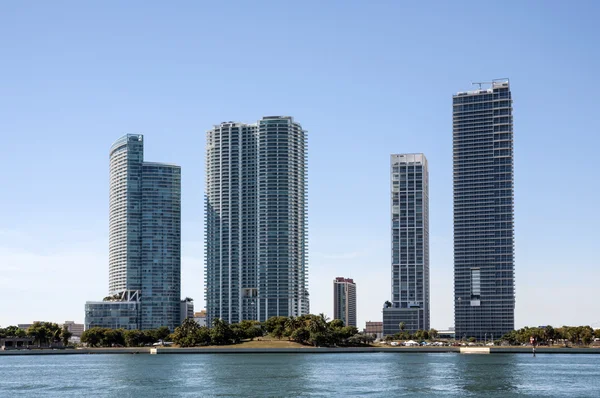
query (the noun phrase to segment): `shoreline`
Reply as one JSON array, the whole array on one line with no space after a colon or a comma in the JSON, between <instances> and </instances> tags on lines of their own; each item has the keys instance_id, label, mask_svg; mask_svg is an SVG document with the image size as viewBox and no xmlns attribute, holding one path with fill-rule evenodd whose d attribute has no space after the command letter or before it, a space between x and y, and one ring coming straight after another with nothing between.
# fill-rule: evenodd
<instances>
[{"instance_id":1,"label":"shoreline","mask_svg":"<svg viewBox=\"0 0 600 398\"><path fill-rule=\"evenodd\" d=\"M178 348L167 347L111 348L54 349L8 350L0 352L0 356L47 355L73 355L126 354L167 355L184 354L318 354L351 353L436 353L479 354L533 354L532 347L337 347L333 348L325 347L272 348L242 348L233 346L217 347L200 347ZM535 354L600 354L600 348L561 348L537 347Z\"/></svg>"}]
</instances>

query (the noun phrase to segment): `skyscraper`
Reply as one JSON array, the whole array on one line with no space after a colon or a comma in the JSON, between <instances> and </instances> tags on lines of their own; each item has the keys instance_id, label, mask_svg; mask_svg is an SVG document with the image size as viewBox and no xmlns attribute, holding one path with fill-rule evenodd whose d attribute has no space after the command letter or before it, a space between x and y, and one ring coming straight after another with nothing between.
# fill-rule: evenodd
<instances>
[{"instance_id":1,"label":"skyscraper","mask_svg":"<svg viewBox=\"0 0 600 398\"><path fill-rule=\"evenodd\" d=\"M103 302L86 302L86 329L94 326L143 330L166 326L172 330L179 325L181 241L181 170L179 166L162 163L143 162L143 135L128 134L117 140L110 149L109 262L109 295Z\"/></svg>"},{"instance_id":2,"label":"skyscraper","mask_svg":"<svg viewBox=\"0 0 600 398\"><path fill-rule=\"evenodd\" d=\"M391 196L392 282L392 300L383 308L383 335L391 335L400 331L400 323L403 323L406 331L429 330L430 326L429 304L430 300L429 281L429 191L427 158L422 154L399 154L391 156Z\"/></svg>"},{"instance_id":3,"label":"skyscraper","mask_svg":"<svg viewBox=\"0 0 600 398\"><path fill-rule=\"evenodd\" d=\"M208 131L206 144L205 253L206 268L205 272L207 321L209 325L217 317L232 323L244 320L265 320L273 316L298 316L309 312L307 284L307 164L306 133L293 118L285 116L268 116L253 124L225 122Z\"/></svg>"},{"instance_id":4,"label":"skyscraper","mask_svg":"<svg viewBox=\"0 0 600 398\"><path fill-rule=\"evenodd\" d=\"M356 311L356 285L352 279L342 277L338 277L333 280L334 298L334 319L342 320L346 326L357 326Z\"/></svg>"},{"instance_id":5,"label":"skyscraper","mask_svg":"<svg viewBox=\"0 0 600 398\"><path fill-rule=\"evenodd\" d=\"M461 92L453 96L454 200L454 259L455 329L457 338L474 337L480 340L487 338L497 338L514 329L514 231L513 184L513 135L512 98L508 79L492 81L490 88Z\"/></svg>"}]
</instances>

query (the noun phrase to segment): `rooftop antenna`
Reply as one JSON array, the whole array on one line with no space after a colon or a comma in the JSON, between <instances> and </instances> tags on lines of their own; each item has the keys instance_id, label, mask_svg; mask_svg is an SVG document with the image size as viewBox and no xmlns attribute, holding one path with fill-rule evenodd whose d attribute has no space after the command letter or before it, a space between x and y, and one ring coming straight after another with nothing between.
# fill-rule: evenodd
<instances>
[{"instance_id":1,"label":"rooftop antenna","mask_svg":"<svg viewBox=\"0 0 600 398\"><path fill-rule=\"evenodd\" d=\"M494 83L490 82L472 82L472 85L479 85L479 90L483 89L482 88L482 85L485 84L490 84L490 85Z\"/></svg>"}]
</instances>

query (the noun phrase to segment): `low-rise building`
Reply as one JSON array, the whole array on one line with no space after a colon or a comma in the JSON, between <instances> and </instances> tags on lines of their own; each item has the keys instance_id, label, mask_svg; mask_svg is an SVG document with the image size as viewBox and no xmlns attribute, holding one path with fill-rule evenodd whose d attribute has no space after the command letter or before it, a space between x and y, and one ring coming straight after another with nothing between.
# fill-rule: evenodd
<instances>
[{"instance_id":1,"label":"low-rise building","mask_svg":"<svg viewBox=\"0 0 600 398\"><path fill-rule=\"evenodd\" d=\"M370 335L375 335L377 340L378 339L382 339L383 337L383 322L378 322L367 321L366 326L364 330L364 333Z\"/></svg>"},{"instance_id":2,"label":"low-rise building","mask_svg":"<svg viewBox=\"0 0 600 398\"><path fill-rule=\"evenodd\" d=\"M73 321L66 321L62 324L58 326L62 327L67 326L68 331L72 333L72 338L75 337L80 338L82 334L85 329L85 325L76 323Z\"/></svg>"},{"instance_id":3,"label":"low-rise building","mask_svg":"<svg viewBox=\"0 0 600 398\"><path fill-rule=\"evenodd\" d=\"M7 337L0 339L0 350L21 349L27 348L31 348L35 347L34 344L34 337Z\"/></svg>"},{"instance_id":4,"label":"low-rise building","mask_svg":"<svg viewBox=\"0 0 600 398\"><path fill-rule=\"evenodd\" d=\"M85 331L95 327L101 327L115 329L121 328L127 330L131 330L140 329L140 301L110 301L86 302L85 307Z\"/></svg>"},{"instance_id":5,"label":"low-rise building","mask_svg":"<svg viewBox=\"0 0 600 398\"><path fill-rule=\"evenodd\" d=\"M201 326L207 326L206 315L206 310L202 310L202 311L194 313L194 321L200 325Z\"/></svg>"},{"instance_id":6,"label":"low-rise building","mask_svg":"<svg viewBox=\"0 0 600 398\"><path fill-rule=\"evenodd\" d=\"M183 300L181 300L180 305L180 325L184 320L188 318L194 318L194 308L193 299L187 297Z\"/></svg>"},{"instance_id":7,"label":"low-rise building","mask_svg":"<svg viewBox=\"0 0 600 398\"><path fill-rule=\"evenodd\" d=\"M438 330L437 336L438 338L447 339L455 339L455 332L453 328L446 330Z\"/></svg>"}]
</instances>

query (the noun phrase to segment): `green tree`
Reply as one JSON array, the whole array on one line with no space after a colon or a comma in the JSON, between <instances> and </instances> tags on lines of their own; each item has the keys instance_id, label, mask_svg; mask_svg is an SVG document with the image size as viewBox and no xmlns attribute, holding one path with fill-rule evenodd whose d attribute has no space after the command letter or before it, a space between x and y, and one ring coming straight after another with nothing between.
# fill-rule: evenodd
<instances>
[{"instance_id":1,"label":"green tree","mask_svg":"<svg viewBox=\"0 0 600 398\"><path fill-rule=\"evenodd\" d=\"M195 334L196 342L197 345L202 345L204 346L212 344L210 329L208 327L202 326L203 327L199 327Z\"/></svg>"},{"instance_id":2,"label":"green tree","mask_svg":"<svg viewBox=\"0 0 600 398\"><path fill-rule=\"evenodd\" d=\"M142 338L144 345L151 345L157 342L158 342L157 333L156 329L152 329L150 330L146 330L142 332Z\"/></svg>"},{"instance_id":3,"label":"green tree","mask_svg":"<svg viewBox=\"0 0 600 398\"><path fill-rule=\"evenodd\" d=\"M244 320L239 323L239 328L243 331L244 335L243 339L248 339L252 340L263 335L263 333L260 322L251 320Z\"/></svg>"},{"instance_id":4,"label":"green tree","mask_svg":"<svg viewBox=\"0 0 600 398\"><path fill-rule=\"evenodd\" d=\"M81 338L81 342L86 344L91 347L97 347L104 339L104 328L94 327L83 332Z\"/></svg>"},{"instance_id":5,"label":"green tree","mask_svg":"<svg viewBox=\"0 0 600 398\"><path fill-rule=\"evenodd\" d=\"M211 335L211 340L212 344L219 345L223 345L230 344L234 337L230 325L225 321L218 318L213 321L213 326L210 331Z\"/></svg>"},{"instance_id":6,"label":"green tree","mask_svg":"<svg viewBox=\"0 0 600 398\"><path fill-rule=\"evenodd\" d=\"M342 320L338 319L334 319L328 324L330 328L335 328L333 329L340 328L344 327L344 323Z\"/></svg>"},{"instance_id":7,"label":"green tree","mask_svg":"<svg viewBox=\"0 0 600 398\"><path fill-rule=\"evenodd\" d=\"M46 322L35 322L32 326L27 329L27 335L33 338L35 343L40 347L48 343L53 340L54 336L53 330L51 328Z\"/></svg>"},{"instance_id":8,"label":"green tree","mask_svg":"<svg viewBox=\"0 0 600 398\"><path fill-rule=\"evenodd\" d=\"M280 339L285 335L286 331L286 329L285 328L278 325L278 326L275 327L271 333L272 336L278 339Z\"/></svg>"},{"instance_id":9,"label":"green tree","mask_svg":"<svg viewBox=\"0 0 600 398\"><path fill-rule=\"evenodd\" d=\"M169 336L171 332L167 326L162 326L158 328L156 328L154 334L154 338L158 341L165 341L165 339Z\"/></svg>"},{"instance_id":10,"label":"green tree","mask_svg":"<svg viewBox=\"0 0 600 398\"><path fill-rule=\"evenodd\" d=\"M69 330L67 325L63 325L60 337L62 342L65 347L68 345L69 341L73 334Z\"/></svg>"},{"instance_id":11,"label":"green tree","mask_svg":"<svg viewBox=\"0 0 600 398\"><path fill-rule=\"evenodd\" d=\"M406 322L400 322L399 325L400 332L401 331L403 332L404 331L406 326L405 323Z\"/></svg>"},{"instance_id":12,"label":"green tree","mask_svg":"<svg viewBox=\"0 0 600 398\"><path fill-rule=\"evenodd\" d=\"M25 337L27 334L25 330L21 329L16 326L9 326L5 328L0 328L0 338L11 337Z\"/></svg>"},{"instance_id":13,"label":"green tree","mask_svg":"<svg viewBox=\"0 0 600 398\"><path fill-rule=\"evenodd\" d=\"M172 335L172 341L182 347L190 347L198 345L205 345L210 344L210 333L206 327L201 327L192 319L189 318L184 320L180 326L176 328Z\"/></svg>"},{"instance_id":14,"label":"green tree","mask_svg":"<svg viewBox=\"0 0 600 398\"><path fill-rule=\"evenodd\" d=\"M585 345L589 345L592 341L594 337L594 330L589 326L582 326L580 330L580 334L579 335L581 342Z\"/></svg>"},{"instance_id":15,"label":"green tree","mask_svg":"<svg viewBox=\"0 0 600 398\"><path fill-rule=\"evenodd\" d=\"M299 328L303 327L304 324L301 318L297 317L288 317L285 323L285 330L283 334L288 337L291 337L295 330L299 329Z\"/></svg>"},{"instance_id":16,"label":"green tree","mask_svg":"<svg viewBox=\"0 0 600 398\"><path fill-rule=\"evenodd\" d=\"M271 334L278 328L282 331L282 335L285 330L287 319L289 318L285 317L276 316L270 318L266 320L264 324L266 332L270 334Z\"/></svg>"},{"instance_id":17,"label":"green tree","mask_svg":"<svg viewBox=\"0 0 600 398\"><path fill-rule=\"evenodd\" d=\"M144 335L142 331L138 330L128 330L124 332L124 340L127 346L130 347L139 347L144 345Z\"/></svg>"},{"instance_id":18,"label":"green tree","mask_svg":"<svg viewBox=\"0 0 600 398\"><path fill-rule=\"evenodd\" d=\"M291 335L291 339L296 342L302 344L307 343L310 338L310 333L308 329L304 327L300 327L300 328L295 329Z\"/></svg>"},{"instance_id":19,"label":"green tree","mask_svg":"<svg viewBox=\"0 0 600 398\"><path fill-rule=\"evenodd\" d=\"M430 339L437 339L439 334L437 330L432 328L431 330L430 328L429 335Z\"/></svg>"},{"instance_id":20,"label":"green tree","mask_svg":"<svg viewBox=\"0 0 600 398\"><path fill-rule=\"evenodd\" d=\"M544 328L543 333L543 340L549 344L550 346L556 338L556 332L554 328L549 325Z\"/></svg>"},{"instance_id":21,"label":"green tree","mask_svg":"<svg viewBox=\"0 0 600 398\"><path fill-rule=\"evenodd\" d=\"M101 341L101 345L104 347L122 346L126 345L125 335L125 331L122 329L110 329L106 328L108 329L104 329L104 336Z\"/></svg>"}]
</instances>

